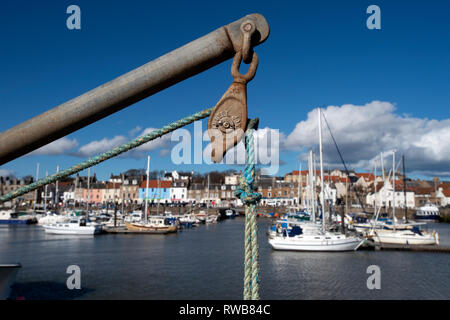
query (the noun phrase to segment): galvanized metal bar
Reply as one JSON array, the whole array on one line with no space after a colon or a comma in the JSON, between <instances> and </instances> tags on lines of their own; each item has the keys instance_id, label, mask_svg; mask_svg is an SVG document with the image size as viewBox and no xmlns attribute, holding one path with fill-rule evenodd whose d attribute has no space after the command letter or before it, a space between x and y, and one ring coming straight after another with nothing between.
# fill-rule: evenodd
<instances>
[{"instance_id":1,"label":"galvanized metal bar","mask_svg":"<svg viewBox=\"0 0 450 320\"><path fill-rule=\"evenodd\" d=\"M0 134L0 165L12 160L103 118L147 97L167 88L192 76L202 72L228 59L232 58L235 52L240 50L242 46L241 24L245 21L252 20L257 28L252 37L252 46L256 46L265 41L269 34L269 27L265 18L259 14L251 14L218 29L171 52L92 90L57 107L39 115Z\"/></svg>"}]
</instances>

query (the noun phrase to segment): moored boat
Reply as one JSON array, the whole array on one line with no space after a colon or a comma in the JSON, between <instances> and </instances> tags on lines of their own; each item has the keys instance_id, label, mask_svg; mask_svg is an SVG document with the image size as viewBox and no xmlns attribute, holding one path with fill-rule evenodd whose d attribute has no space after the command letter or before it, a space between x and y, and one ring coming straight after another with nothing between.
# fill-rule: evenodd
<instances>
[{"instance_id":1,"label":"moored boat","mask_svg":"<svg viewBox=\"0 0 450 320\"><path fill-rule=\"evenodd\" d=\"M178 228L177 224L173 224L171 220L167 218L161 217L151 217L148 222L124 222L128 230L136 232L162 234L177 232Z\"/></svg>"},{"instance_id":2,"label":"moored boat","mask_svg":"<svg viewBox=\"0 0 450 320\"><path fill-rule=\"evenodd\" d=\"M73 218L67 222L51 224L44 225L45 232L49 234L72 235L92 235L100 233L102 230L102 225L97 223L88 222L86 218L81 217L79 218Z\"/></svg>"},{"instance_id":3,"label":"moored boat","mask_svg":"<svg viewBox=\"0 0 450 320\"><path fill-rule=\"evenodd\" d=\"M435 222L440 221L441 218L439 210L437 206L433 204L429 203L425 204L427 205L418 208L415 214L415 219L420 220L429 221L433 221Z\"/></svg>"},{"instance_id":4,"label":"moored boat","mask_svg":"<svg viewBox=\"0 0 450 320\"><path fill-rule=\"evenodd\" d=\"M37 223L37 221L36 217L32 215L25 212L15 212L11 210L6 210L8 211L1 211L0 214L0 224L33 224Z\"/></svg>"},{"instance_id":5,"label":"moored boat","mask_svg":"<svg viewBox=\"0 0 450 320\"><path fill-rule=\"evenodd\" d=\"M406 230L374 230L371 236L375 244L385 244L408 245L439 245L439 235L436 231L430 232L425 232L416 227Z\"/></svg>"}]
</instances>

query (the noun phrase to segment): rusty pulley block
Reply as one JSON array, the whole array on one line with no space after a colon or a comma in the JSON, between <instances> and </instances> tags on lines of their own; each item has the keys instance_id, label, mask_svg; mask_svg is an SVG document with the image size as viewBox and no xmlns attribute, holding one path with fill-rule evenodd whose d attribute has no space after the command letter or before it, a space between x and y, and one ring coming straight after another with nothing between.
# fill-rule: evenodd
<instances>
[{"instance_id":1,"label":"rusty pulley block","mask_svg":"<svg viewBox=\"0 0 450 320\"><path fill-rule=\"evenodd\" d=\"M258 62L258 55L252 50L251 41L251 36L255 30L254 22L250 21L244 21L241 26L241 30L243 42L240 50L235 53L231 69L231 73L234 79L231 85L213 109L208 121L208 133L210 137L212 147L211 158L215 163L219 163L223 158L226 152L237 144L244 137L247 124L247 83L253 79L256 73ZM238 71L242 60L250 63L248 71L244 76Z\"/></svg>"}]
</instances>

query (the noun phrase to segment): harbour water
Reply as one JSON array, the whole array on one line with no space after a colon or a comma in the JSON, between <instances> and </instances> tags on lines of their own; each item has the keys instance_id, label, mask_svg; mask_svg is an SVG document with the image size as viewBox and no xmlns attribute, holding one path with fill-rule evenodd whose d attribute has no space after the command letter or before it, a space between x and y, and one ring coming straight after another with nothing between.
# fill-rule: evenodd
<instances>
[{"instance_id":1,"label":"harbour water","mask_svg":"<svg viewBox=\"0 0 450 320\"><path fill-rule=\"evenodd\" d=\"M110 234L91 236L62 236L45 234L41 227L34 225L22 225L0 226L0 263L20 262L23 267L19 272L12 296L31 299L242 299L244 243L244 219L239 217L211 225L203 225L174 234L161 235ZM261 217L258 221L259 232L261 281L260 294L263 299L450 299L450 254L444 253L392 251L363 251L338 253L312 253L275 251L268 245L266 232L271 220ZM65 284L69 275L65 271L70 264L81 267L81 290L69 290ZM367 285L367 268L371 265L378 265L381 271L381 289L368 290ZM450 246L450 224L433 224L428 227L439 232L442 246Z\"/></svg>"}]
</instances>

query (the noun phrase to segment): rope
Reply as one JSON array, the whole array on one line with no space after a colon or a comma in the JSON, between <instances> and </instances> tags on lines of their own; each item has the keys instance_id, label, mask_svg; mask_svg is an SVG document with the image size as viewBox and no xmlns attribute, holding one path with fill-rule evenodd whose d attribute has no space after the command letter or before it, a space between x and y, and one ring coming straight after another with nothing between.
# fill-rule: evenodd
<instances>
[{"instance_id":1,"label":"rope","mask_svg":"<svg viewBox=\"0 0 450 320\"><path fill-rule=\"evenodd\" d=\"M259 300L259 254L257 234L256 209L257 202L261 199L261 194L254 192L255 166L254 140L253 133L255 128L256 130L259 120L255 119L249 122L246 132L246 137L245 141L246 149L246 166L240 179L240 183L235 193L236 196L240 198L245 205L245 246L244 275L244 300Z\"/></svg>"},{"instance_id":2,"label":"rope","mask_svg":"<svg viewBox=\"0 0 450 320\"><path fill-rule=\"evenodd\" d=\"M122 145L80 163L70 168L37 181L0 197L0 204L13 199L27 193L35 190L45 185L49 184L66 177L98 164L106 160L128 151L141 145L164 135L177 129L209 116L213 109L214 108L209 108L191 115L169 124L163 127Z\"/></svg>"}]
</instances>

